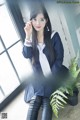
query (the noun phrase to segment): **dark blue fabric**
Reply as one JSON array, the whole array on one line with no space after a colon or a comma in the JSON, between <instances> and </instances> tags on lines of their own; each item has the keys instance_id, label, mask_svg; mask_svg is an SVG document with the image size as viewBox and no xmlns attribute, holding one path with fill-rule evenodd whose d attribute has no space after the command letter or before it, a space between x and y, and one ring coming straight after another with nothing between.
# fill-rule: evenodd
<instances>
[{"instance_id":1,"label":"dark blue fabric","mask_svg":"<svg viewBox=\"0 0 80 120\"><path fill-rule=\"evenodd\" d=\"M64 66L62 66L63 59L64 55L64 51L63 47L59 34L56 32L52 38L51 41L52 39L52 44L54 49L55 55L55 60L53 64L49 62L51 61L49 61L51 59L47 57L49 57L48 52L46 47L45 46L44 50L45 48L44 53L45 54L47 58L49 63L54 77L53 80L53 82L54 84L55 76L60 70L64 68ZM37 84L32 85L34 84L29 84L25 90L25 100L26 102L30 101L31 97L35 95L44 96L45 96L49 97L51 93L52 93L54 89L53 90L53 86L50 86L52 84L49 82L52 82L52 80L48 82L50 83L49 86L45 84L43 82L39 82L42 81L41 78L38 77L36 83ZM33 49L32 47L28 47L24 45L23 48L23 55L25 58L29 58L32 59L33 55ZM41 75L42 75L42 72L41 67L39 61L36 63L35 64L33 67L36 74L37 73ZM46 84L46 81L45 82Z\"/></svg>"},{"instance_id":2,"label":"dark blue fabric","mask_svg":"<svg viewBox=\"0 0 80 120\"><path fill-rule=\"evenodd\" d=\"M42 107L42 113L41 120L52 120L52 109L50 105L50 100L48 98L39 96L35 96L31 99L29 109L28 111L27 118L26 120L37 120L40 107Z\"/></svg>"}]
</instances>

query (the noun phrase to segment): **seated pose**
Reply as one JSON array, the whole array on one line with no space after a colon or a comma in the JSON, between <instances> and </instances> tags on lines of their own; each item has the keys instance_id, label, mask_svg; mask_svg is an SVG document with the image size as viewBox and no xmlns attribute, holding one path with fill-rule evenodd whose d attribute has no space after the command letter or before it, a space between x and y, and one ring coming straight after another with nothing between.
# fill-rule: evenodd
<instances>
[{"instance_id":1,"label":"seated pose","mask_svg":"<svg viewBox=\"0 0 80 120\"><path fill-rule=\"evenodd\" d=\"M41 75L45 77L46 79L49 75L53 75L54 76L61 70L63 61L64 53L63 46L59 35L58 32L52 32L50 19L49 18L48 14L46 10L43 6L40 6L40 7L33 9L30 14L30 21L27 22L24 28L24 29L26 36L23 48L23 56L28 59L30 59L33 67L34 72L39 75L41 76ZM44 81L44 85L43 83L39 76L38 78L37 76L37 80L35 84L33 83L29 83L26 88L25 91L25 101L30 103L30 104L27 116L27 120L36 120L38 119L38 115L40 107L42 107L42 113L41 120L52 120L52 110L50 104L50 100L49 98L52 92L52 87L49 86L52 84L47 85L47 88L46 85L46 80ZM41 80L41 84L40 82Z\"/></svg>"}]
</instances>

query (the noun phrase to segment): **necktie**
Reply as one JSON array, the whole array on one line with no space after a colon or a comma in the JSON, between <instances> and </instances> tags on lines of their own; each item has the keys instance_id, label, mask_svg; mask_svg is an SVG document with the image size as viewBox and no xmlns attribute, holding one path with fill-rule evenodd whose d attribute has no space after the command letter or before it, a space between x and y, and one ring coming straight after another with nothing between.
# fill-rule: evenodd
<instances>
[{"instance_id":1,"label":"necktie","mask_svg":"<svg viewBox=\"0 0 80 120\"><path fill-rule=\"evenodd\" d=\"M46 45L42 43L38 43L37 48L38 46L39 54L39 59L42 70L45 77L48 77L51 73L51 71L49 63L44 53L43 54L43 50L45 46Z\"/></svg>"}]
</instances>

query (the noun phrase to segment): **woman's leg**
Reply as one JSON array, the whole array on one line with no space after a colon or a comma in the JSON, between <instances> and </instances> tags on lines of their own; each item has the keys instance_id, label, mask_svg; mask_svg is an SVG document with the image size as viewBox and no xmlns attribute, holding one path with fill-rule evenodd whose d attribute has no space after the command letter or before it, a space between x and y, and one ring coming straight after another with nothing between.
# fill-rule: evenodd
<instances>
[{"instance_id":1,"label":"woman's leg","mask_svg":"<svg viewBox=\"0 0 80 120\"><path fill-rule=\"evenodd\" d=\"M28 111L27 120L37 120L38 114L38 112L42 103L42 97L40 96L36 96L33 98L32 99L30 102L29 110Z\"/></svg>"},{"instance_id":2,"label":"woman's leg","mask_svg":"<svg viewBox=\"0 0 80 120\"><path fill-rule=\"evenodd\" d=\"M52 120L52 109L50 105L50 101L49 98L43 98L42 105L42 119L40 120Z\"/></svg>"}]
</instances>

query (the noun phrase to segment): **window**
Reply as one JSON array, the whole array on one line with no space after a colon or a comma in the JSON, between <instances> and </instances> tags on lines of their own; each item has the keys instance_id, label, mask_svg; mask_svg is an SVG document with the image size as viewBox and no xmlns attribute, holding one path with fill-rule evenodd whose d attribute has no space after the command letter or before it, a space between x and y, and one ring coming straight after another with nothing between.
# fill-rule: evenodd
<instances>
[{"instance_id":1,"label":"window","mask_svg":"<svg viewBox=\"0 0 80 120\"><path fill-rule=\"evenodd\" d=\"M23 57L22 52L22 46L23 46L20 36L16 27L16 25L10 12L6 3L4 5L0 6L0 104L1 102L1 101L5 99L5 97L9 96L23 81L23 79L26 75L27 78L32 72L31 66L29 60L27 60Z\"/></svg>"},{"instance_id":2,"label":"window","mask_svg":"<svg viewBox=\"0 0 80 120\"><path fill-rule=\"evenodd\" d=\"M5 96L3 91L1 87L0 88L0 103L4 98Z\"/></svg>"},{"instance_id":3,"label":"window","mask_svg":"<svg viewBox=\"0 0 80 120\"><path fill-rule=\"evenodd\" d=\"M1 38L0 41L0 54L3 50L4 52L4 48L1 42Z\"/></svg>"}]
</instances>

